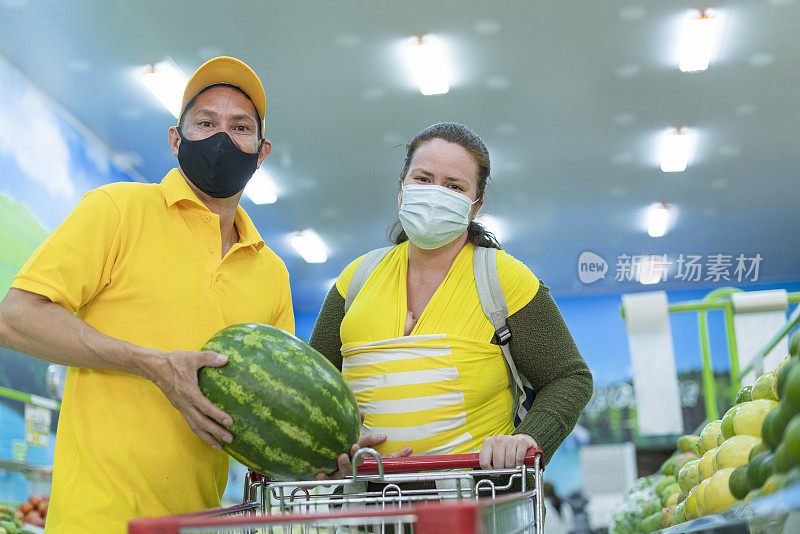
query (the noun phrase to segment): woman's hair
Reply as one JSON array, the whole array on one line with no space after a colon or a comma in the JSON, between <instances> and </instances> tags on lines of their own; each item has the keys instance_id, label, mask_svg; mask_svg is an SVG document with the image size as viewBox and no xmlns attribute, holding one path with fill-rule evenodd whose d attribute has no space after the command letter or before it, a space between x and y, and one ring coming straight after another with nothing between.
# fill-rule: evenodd
<instances>
[{"instance_id":1,"label":"woman's hair","mask_svg":"<svg viewBox=\"0 0 800 534\"><path fill-rule=\"evenodd\" d=\"M482 140L473 132L461 123L443 122L432 125L418 133L406 146L406 154L404 166L400 176L400 182L405 178L415 151L423 144L434 139L439 139L459 145L472 155L478 166L477 200L483 198L487 180L490 175L490 156ZM479 223L470 220L467 230L467 240L477 246L502 249L496 237ZM399 220L394 222L389 231L389 240L395 244L400 244L408 239Z\"/></svg>"}]
</instances>

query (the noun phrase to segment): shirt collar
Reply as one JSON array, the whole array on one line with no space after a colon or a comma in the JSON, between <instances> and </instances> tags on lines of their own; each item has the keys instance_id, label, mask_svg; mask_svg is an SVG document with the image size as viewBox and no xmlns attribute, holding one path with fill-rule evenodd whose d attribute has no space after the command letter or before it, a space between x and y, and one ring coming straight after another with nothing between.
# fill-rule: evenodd
<instances>
[{"instance_id":1,"label":"shirt collar","mask_svg":"<svg viewBox=\"0 0 800 534\"><path fill-rule=\"evenodd\" d=\"M178 168L172 168L161 181L160 186L163 196L168 206L172 206L181 201L186 201L205 211L211 213L189 186ZM234 222L240 237L239 243L243 246L253 245L257 251L264 246L264 242L252 221L241 205L237 205Z\"/></svg>"},{"instance_id":2,"label":"shirt collar","mask_svg":"<svg viewBox=\"0 0 800 534\"><path fill-rule=\"evenodd\" d=\"M207 208L195 194L189 186L178 168L173 168L167 174L160 183L162 194L168 206L172 206L180 201L187 201L207 210Z\"/></svg>"},{"instance_id":3,"label":"shirt collar","mask_svg":"<svg viewBox=\"0 0 800 534\"><path fill-rule=\"evenodd\" d=\"M244 245L252 245L256 250L260 250L265 244L257 229L244 209L239 205L236 212L235 219L235 224L240 237L240 242Z\"/></svg>"}]
</instances>

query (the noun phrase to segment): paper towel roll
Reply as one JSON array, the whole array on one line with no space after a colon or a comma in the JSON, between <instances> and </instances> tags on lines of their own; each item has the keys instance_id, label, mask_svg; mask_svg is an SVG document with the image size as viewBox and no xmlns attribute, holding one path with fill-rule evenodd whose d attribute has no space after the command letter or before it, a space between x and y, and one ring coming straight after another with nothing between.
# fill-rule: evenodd
<instances>
[{"instance_id":1,"label":"paper towel roll","mask_svg":"<svg viewBox=\"0 0 800 534\"><path fill-rule=\"evenodd\" d=\"M738 314L764 312L781 311L785 313L788 308L788 294L786 290L770 290L733 293L731 297L734 313Z\"/></svg>"},{"instance_id":2,"label":"paper towel roll","mask_svg":"<svg viewBox=\"0 0 800 534\"><path fill-rule=\"evenodd\" d=\"M640 435L658 435L683 433L683 424L673 346L669 321L667 297L665 291L657 291L622 295L632 367L634 388L637 406L638 428Z\"/></svg>"},{"instance_id":3,"label":"paper towel roll","mask_svg":"<svg viewBox=\"0 0 800 534\"><path fill-rule=\"evenodd\" d=\"M731 295L734 311L734 327L737 344L740 368L747 366L758 352L764 348L786 321L786 311L788 307L788 293L784 290L768 290L737 293ZM752 371L743 377L741 385L752 385L765 369L774 369L778 364L788 353L788 342L785 337L763 360L755 362Z\"/></svg>"}]
</instances>

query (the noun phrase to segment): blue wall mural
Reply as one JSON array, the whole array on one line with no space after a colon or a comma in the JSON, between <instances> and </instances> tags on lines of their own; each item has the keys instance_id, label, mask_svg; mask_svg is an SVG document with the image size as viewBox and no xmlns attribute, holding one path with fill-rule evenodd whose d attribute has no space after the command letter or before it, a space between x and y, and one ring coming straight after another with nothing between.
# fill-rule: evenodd
<instances>
[{"instance_id":1,"label":"blue wall mural","mask_svg":"<svg viewBox=\"0 0 800 534\"><path fill-rule=\"evenodd\" d=\"M100 141L84 130L67 114L42 93L4 59L0 56L0 192L28 207L45 228L52 230L61 222L87 191L110 182L133 180L133 176L114 165L112 152Z\"/></svg>"}]
</instances>

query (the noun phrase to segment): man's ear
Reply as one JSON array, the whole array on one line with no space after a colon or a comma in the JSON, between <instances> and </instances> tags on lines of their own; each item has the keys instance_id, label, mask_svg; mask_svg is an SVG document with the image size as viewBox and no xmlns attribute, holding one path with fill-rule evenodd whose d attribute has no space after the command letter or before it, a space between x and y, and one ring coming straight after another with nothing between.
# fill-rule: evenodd
<instances>
[{"instance_id":1,"label":"man's ear","mask_svg":"<svg viewBox=\"0 0 800 534\"><path fill-rule=\"evenodd\" d=\"M258 162L259 167L265 158L270 154L272 145L270 141L264 138L259 151Z\"/></svg>"},{"instance_id":2,"label":"man's ear","mask_svg":"<svg viewBox=\"0 0 800 534\"><path fill-rule=\"evenodd\" d=\"M177 158L180 142L180 136L176 126L171 126L168 131L168 142L174 154Z\"/></svg>"}]
</instances>

